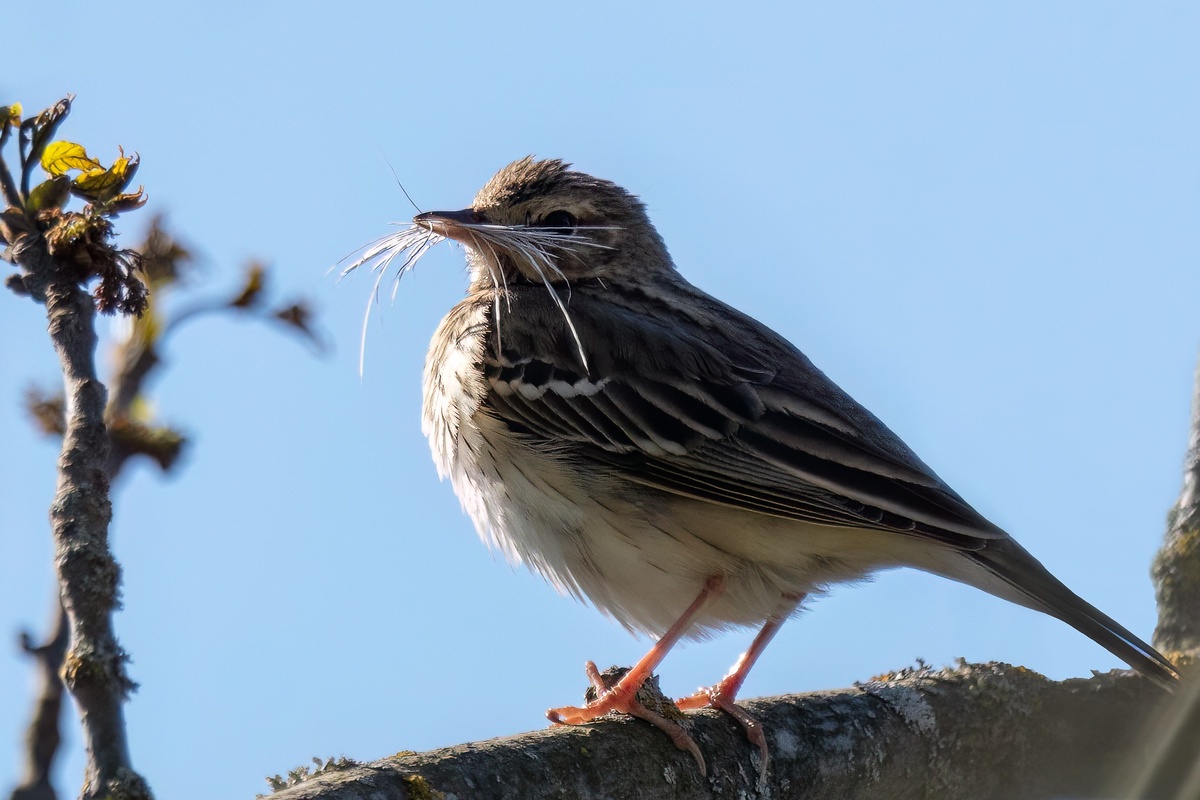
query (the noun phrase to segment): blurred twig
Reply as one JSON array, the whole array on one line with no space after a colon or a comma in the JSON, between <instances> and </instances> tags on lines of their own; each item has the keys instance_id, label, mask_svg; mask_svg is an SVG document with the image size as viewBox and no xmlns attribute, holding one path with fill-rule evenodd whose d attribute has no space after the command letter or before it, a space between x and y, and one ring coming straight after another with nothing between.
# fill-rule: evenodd
<instances>
[{"instance_id":1,"label":"blurred twig","mask_svg":"<svg viewBox=\"0 0 1200 800\"><path fill-rule=\"evenodd\" d=\"M22 650L33 658L39 667L39 686L37 703L26 737L26 763L22 782L12 793L11 800L56 800L57 795L53 787L51 771L61 738L60 725L63 688L59 671L69 643L69 623L65 612L58 603L53 633L43 645L33 646L30 634L22 633L20 643Z\"/></svg>"},{"instance_id":2,"label":"blurred twig","mask_svg":"<svg viewBox=\"0 0 1200 800\"><path fill-rule=\"evenodd\" d=\"M211 314L232 313L284 325L320 350L324 345L313 328L311 310L302 302L273 306L266 299L269 269L260 263L248 264L242 284L228 295L197 301L170 315L164 307L167 295L187 285L194 260L190 250L168 233L160 217L153 218L143 244L133 250L117 250L108 244L112 230L107 218L139 206L144 196L120 194L136 169L136 157L122 158L106 171L78 145L52 141L44 129L21 122L19 105L0 109L0 148L14 126L22 129L22 181L29 182L30 159L40 160L52 178L32 190L18 188L0 157L0 191L10 204L0 217L0 244L8 245L3 257L22 269L5 282L15 292L45 303L55 295L50 285L69 284L90 303L82 288L91 276L100 278L94 299L102 309L136 312L113 348L115 366L101 417L108 445L102 468L104 493L135 455L147 456L165 473L176 467L187 440L181 431L152 419L147 391L150 382L166 365L162 353L167 337L185 321ZM72 627L64 623L45 646L24 649L37 659L42 680L27 736L26 779L12 793L13 800L54 800L50 771L60 740L61 676ZM85 733L90 751L87 793L131 790L121 797L134 798L149 793L139 776L121 767L104 771L93 756L94 734L122 752L124 733L90 731L85 715ZM68 380L66 394L29 389L25 405L37 429L58 438L71 436L76 419L68 419L66 411L73 384ZM124 655L113 639L100 660L116 700L116 713L106 712L120 727L120 699L133 685L124 674ZM117 567L110 557L97 560L109 585L108 603L116 601ZM72 193L89 201L83 213L65 211L62 205ZM82 381L103 400L104 386L88 376ZM52 108L58 122L69 110L69 99ZM84 658L80 664L66 659L67 671L96 666ZM45 264L36 260L39 239L50 258ZM126 782L106 780L103 775L116 773ZM77 347L68 353L73 360L83 356ZM69 170L87 171L72 181ZM97 538L90 534L84 541L93 546ZM94 649L76 648L85 656ZM49 279L46 270L60 270Z\"/></svg>"}]
</instances>

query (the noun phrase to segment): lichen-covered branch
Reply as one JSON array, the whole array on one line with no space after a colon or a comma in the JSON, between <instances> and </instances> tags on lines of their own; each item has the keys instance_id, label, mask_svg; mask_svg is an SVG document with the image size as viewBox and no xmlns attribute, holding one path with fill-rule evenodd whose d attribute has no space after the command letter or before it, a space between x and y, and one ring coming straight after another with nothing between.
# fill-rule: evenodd
<instances>
[{"instance_id":1,"label":"lichen-covered branch","mask_svg":"<svg viewBox=\"0 0 1200 800\"><path fill-rule=\"evenodd\" d=\"M178 314L165 318L161 297L184 283L183 278L192 260L191 252L164 228L161 217L153 218L145 239L129 262L140 265L140 280L148 286L143 312L129 324L127 334L115 343L110 354L115 367L108 382L109 393L104 418L109 444L105 468L109 483L115 483L132 457L147 456L165 473L175 468L187 439L178 429L151 421L144 414L149 382L168 365L160 354L168 334L179 329L180 322L219 313L228 313L284 324L288 330L300 333L319 350L322 342L312 326L312 316L305 304L296 302L281 305L267 303L268 268L255 262L247 267L243 283L230 294L194 303ZM63 651L39 651L39 666L47 681L35 703L31 729L38 730L37 753L31 737L27 760L50 763L59 739L57 724L59 716L42 713L53 691L62 694L58 674L63 662ZM26 406L35 425L46 434L62 439L67 429L66 401L62 394L34 389L27 391ZM14 800L53 800L54 792L49 783L48 777L29 778L14 795ZM23 274L15 276L21 293L45 303L44 281ZM15 220L27 234L36 235L37 229L24 214ZM40 795L21 794L25 787L37 785ZM49 751L41 744L52 741Z\"/></svg>"},{"instance_id":2,"label":"lichen-covered branch","mask_svg":"<svg viewBox=\"0 0 1200 800\"><path fill-rule=\"evenodd\" d=\"M659 731L635 719L614 720L584 727L559 728L423 753L404 753L370 764L355 764L322 773L271 796L271 800L348 800L457 797L461 800L562 798L633 800L769 797L844 800L855 798L1026 798L1105 796L1105 788L1123 784L1130 760L1142 761L1145 725L1164 692L1143 679L1125 671L1056 683L1019 666L964 664L953 670L912 669L847 690L747 701L747 709L764 723L772 753L769 775L760 787L757 754L734 721L713 711L693 714L692 731L708 762L708 778L701 777L691 756L675 749Z\"/></svg>"},{"instance_id":3,"label":"lichen-covered branch","mask_svg":"<svg viewBox=\"0 0 1200 800\"><path fill-rule=\"evenodd\" d=\"M1193 392L1191 421L1184 467L1183 486L1179 499L1170 512L1164 545L1155 559L1152 571L1159 608L1159 620L1154 636L1154 645L1166 654L1200 651L1200 366L1196 372Z\"/></svg>"},{"instance_id":4,"label":"lichen-covered branch","mask_svg":"<svg viewBox=\"0 0 1200 800\"><path fill-rule=\"evenodd\" d=\"M80 707L88 761L83 797L123 796L133 798L150 797L148 788L131 767L123 717L123 702L133 686L124 669L127 657L114 636L111 616L118 604L119 569L108 547L108 531L111 513L106 465L110 443L104 422L106 391L96 374L94 359L96 345L94 300L81 284L75 268L55 262L43 237L27 234L13 244L13 258L24 274L24 284L34 298L43 299L47 312L48 328L64 376L65 428L55 496L50 512L61 598L70 622L72 643L63 666L63 678Z\"/></svg>"}]
</instances>

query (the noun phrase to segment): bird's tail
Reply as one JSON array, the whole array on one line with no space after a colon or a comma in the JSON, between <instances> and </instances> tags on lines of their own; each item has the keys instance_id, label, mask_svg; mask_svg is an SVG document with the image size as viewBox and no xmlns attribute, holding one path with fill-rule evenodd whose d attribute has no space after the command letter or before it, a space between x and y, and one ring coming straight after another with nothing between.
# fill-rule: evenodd
<instances>
[{"instance_id":1,"label":"bird's tail","mask_svg":"<svg viewBox=\"0 0 1200 800\"><path fill-rule=\"evenodd\" d=\"M998 578L1022 596L1023 604L1048 614L1070 625L1124 661L1139 673L1167 689L1174 689L1180 676L1175 666L1156 650L1073 592L1047 570L1044 566L1011 538L990 540L982 550L964 552L965 556Z\"/></svg>"}]
</instances>

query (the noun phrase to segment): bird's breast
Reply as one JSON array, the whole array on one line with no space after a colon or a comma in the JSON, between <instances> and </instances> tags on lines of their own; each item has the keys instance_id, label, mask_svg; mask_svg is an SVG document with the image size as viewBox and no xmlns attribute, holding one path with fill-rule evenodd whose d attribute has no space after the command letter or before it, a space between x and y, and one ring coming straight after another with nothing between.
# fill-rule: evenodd
<instances>
[{"instance_id":1,"label":"bird's breast","mask_svg":"<svg viewBox=\"0 0 1200 800\"><path fill-rule=\"evenodd\" d=\"M462 462L473 457L476 434L472 421L486 395L486 386L481 364L490 316L488 304L467 300L454 307L442 320L430 343L425 365L423 383L423 432L427 436L439 474L442 478L451 477L458 489L458 479L463 470L474 466Z\"/></svg>"}]
</instances>

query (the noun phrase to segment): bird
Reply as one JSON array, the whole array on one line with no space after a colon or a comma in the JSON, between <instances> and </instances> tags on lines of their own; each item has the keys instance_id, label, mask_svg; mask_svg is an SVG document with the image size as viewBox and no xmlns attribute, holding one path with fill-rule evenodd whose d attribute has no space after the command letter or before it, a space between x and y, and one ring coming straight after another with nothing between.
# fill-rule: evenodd
<instances>
[{"instance_id":1,"label":"bird","mask_svg":"<svg viewBox=\"0 0 1200 800\"><path fill-rule=\"evenodd\" d=\"M440 477L448 478L483 541L540 574L561 591L589 602L630 630L657 638L649 652L617 680L585 665L593 698L579 706L552 707L546 716L557 725L583 724L617 710L655 723L704 768L704 759L685 729L639 700L639 692L676 643L733 629L757 628L752 644L723 679L678 703L681 709L715 707L735 717L759 752L762 772L770 754L761 724L735 702L747 675L780 628L808 599L886 568L909 567L949 578L1064 621L1166 689L1178 682L1178 671L1162 654L1067 588L1007 533L975 510L874 415L849 396L781 334L689 283L677 268L640 199L615 183L580 172L561 160L527 156L497 171L464 210L419 212L408 231L369 252L361 261L410 250L401 275L432 245L448 239L463 246L470 280L466 295L439 323L423 368L423 425Z\"/></svg>"}]
</instances>

